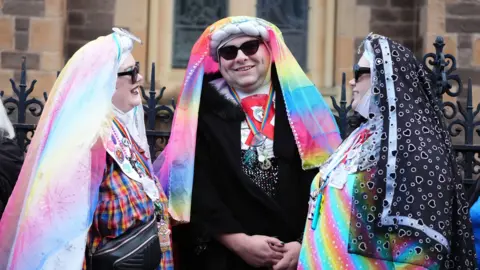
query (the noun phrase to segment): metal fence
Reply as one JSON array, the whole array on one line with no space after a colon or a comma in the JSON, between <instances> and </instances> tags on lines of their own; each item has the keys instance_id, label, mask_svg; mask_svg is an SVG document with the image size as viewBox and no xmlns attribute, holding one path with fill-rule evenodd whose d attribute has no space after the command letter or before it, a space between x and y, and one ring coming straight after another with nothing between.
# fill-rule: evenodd
<instances>
[{"instance_id":1,"label":"metal fence","mask_svg":"<svg viewBox=\"0 0 480 270\"><path fill-rule=\"evenodd\" d=\"M474 144L475 138L480 138L480 121L474 120L480 111L480 103L474 109L472 102L472 86L470 78L466 89L463 87L462 81L456 73L456 59L452 55L442 53L445 45L443 37L437 37L434 44L435 52L426 54L423 58L424 64L429 71L446 118L449 132L454 140L454 148L457 154L457 160L462 170L463 178L466 184L473 184L480 172L480 145ZM43 101L29 97L33 91L36 81L34 79L28 87L26 80L27 78L26 59L23 58L19 85L12 78L10 80L14 96L4 97L4 91L0 91L0 98L2 98L16 130L18 145L27 152L31 138L34 134L37 122L43 110L44 104L47 100L47 93L43 93ZM168 142L170 132L158 130L158 126L162 124L169 126L172 122L175 109L175 100L168 101L169 105L163 105L162 99L165 88L161 89L158 95L155 90L155 62L151 67L150 90L141 89L142 95L145 100L144 106L147 134L151 153L158 154ZM346 98L346 79L345 72L342 76L341 94L339 104L333 96L332 99L333 107L342 137L345 138L361 122L361 118L351 110ZM446 95L453 97L466 96L466 104L459 102L454 103L449 101L443 102L442 97ZM465 96L461 94L466 90Z\"/></svg>"}]
</instances>

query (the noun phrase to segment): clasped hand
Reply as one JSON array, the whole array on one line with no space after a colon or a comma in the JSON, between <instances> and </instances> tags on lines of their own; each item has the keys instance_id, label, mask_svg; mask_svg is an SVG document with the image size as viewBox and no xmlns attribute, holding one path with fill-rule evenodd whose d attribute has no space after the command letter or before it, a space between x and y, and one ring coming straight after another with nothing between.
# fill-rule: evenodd
<instances>
[{"instance_id":1,"label":"clasped hand","mask_svg":"<svg viewBox=\"0 0 480 270\"><path fill-rule=\"evenodd\" d=\"M285 244L276 238L259 235L255 235L253 236L247 236L239 249L238 248L237 254L250 265L257 267L269 267L274 270L291 270L296 269L301 245L297 242L291 242Z\"/></svg>"}]
</instances>

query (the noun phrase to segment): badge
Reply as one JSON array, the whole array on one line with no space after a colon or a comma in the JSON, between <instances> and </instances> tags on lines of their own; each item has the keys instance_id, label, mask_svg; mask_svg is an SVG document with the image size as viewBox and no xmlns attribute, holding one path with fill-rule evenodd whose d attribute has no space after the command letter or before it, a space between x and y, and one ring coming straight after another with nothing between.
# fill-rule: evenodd
<instances>
[{"instance_id":1,"label":"badge","mask_svg":"<svg viewBox=\"0 0 480 270\"><path fill-rule=\"evenodd\" d=\"M122 141L123 145L127 146L128 147L130 143L129 142L127 138L122 138Z\"/></svg>"},{"instance_id":2,"label":"badge","mask_svg":"<svg viewBox=\"0 0 480 270\"><path fill-rule=\"evenodd\" d=\"M117 142L116 137L112 134L111 139L114 145L115 144L116 146Z\"/></svg>"},{"instance_id":3,"label":"badge","mask_svg":"<svg viewBox=\"0 0 480 270\"><path fill-rule=\"evenodd\" d=\"M122 148L116 147L115 151L115 155L120 163L123 163L124 159L124 155L121 149Z\"/></svg>"},{"instance_id":4,"label":"badge","mask_svg":"<svg viewBox=\"0 0 480 270\"><path fill-rule=\"evenodd\" d=\"M264 112L262 108L263 107L258 106L254 106L251 108L253 112L254 119L259 122L263 122L262 121L264 117Z\"/></svg>"},{"instance_id":5,"label":"badge","mask_svg":"<svg viewBox=\"0 0 480 270\"><path fill-rule=\"evenodd\" d=\"M131 173L133 170L131 164L127 163L125 163L124 165L123 163L122 170L124 170L125 173Z\"/></svg>"}]
</instances>

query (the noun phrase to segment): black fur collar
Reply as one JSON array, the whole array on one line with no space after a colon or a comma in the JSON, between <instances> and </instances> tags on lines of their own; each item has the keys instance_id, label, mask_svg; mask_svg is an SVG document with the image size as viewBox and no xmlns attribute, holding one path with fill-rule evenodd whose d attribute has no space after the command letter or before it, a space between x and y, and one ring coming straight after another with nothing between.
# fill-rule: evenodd
<instances>
[{"instance_id":1,"label":"black fur collar","mask_svg":"<svg viewBox=\"0 0 480 270\"><path fill-rule=\"evenodd\" d=\"M212 75L204 75L202 90L200 106L200 112L208 112L213 113L217 115L221 118L227 120L242 121L246 118L242 108L239 104L236 104L222 94L210 83L211 81L221 77L220 72Z\"/></svg>"}]
</instances>

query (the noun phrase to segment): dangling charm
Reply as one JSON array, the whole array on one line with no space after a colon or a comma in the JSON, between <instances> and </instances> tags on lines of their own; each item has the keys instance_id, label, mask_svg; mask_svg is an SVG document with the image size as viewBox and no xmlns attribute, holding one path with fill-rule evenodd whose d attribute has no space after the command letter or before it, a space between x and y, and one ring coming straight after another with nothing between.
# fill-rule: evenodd
<instances>
[{"instance_id":1,"label":"dangling charm","mask_svg":"<svg viewBox=\"0 0 480 270\"><path fill-rule=\"evenodd\" d=\"M170 248L170 234L171 232L168 226L167 221L166 223L163 217L157 222L158 235L160 244L161 251L164 252L168 251Z\"/></svg>"},{"instance_id":2,"label":"dangling charm","mask_svg":"<svg viewBox=\"0 0 480 270\"><path fill-rule=\"evenodd\" d=\"M269 159L265 158L264 156L260 156L263 157L264 162L263 160L263 163L261 160L260 165L260 167L264 170L269 170L272 166L272 165ZM260 162L260 157L259 160Z\"/></svg>"},{"instance_id":3,"label":"dangling charm","mask_svg":"<svg viewBox=\"0 0 480 270\"><path fill-rule=\"evenodd\" d=\"M250 147L246 152L243 159L243 164L248 167L251 168L256 157L256 152L254 148L252 147Z\"/></svg>"}]
</instances>

